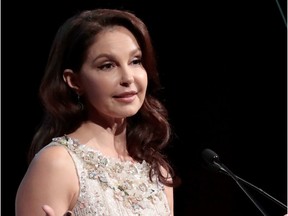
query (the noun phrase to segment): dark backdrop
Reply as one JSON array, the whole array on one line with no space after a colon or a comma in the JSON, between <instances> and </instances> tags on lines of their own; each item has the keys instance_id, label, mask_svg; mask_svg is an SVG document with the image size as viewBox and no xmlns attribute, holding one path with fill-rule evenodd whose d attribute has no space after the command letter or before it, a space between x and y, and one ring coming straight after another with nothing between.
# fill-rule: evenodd
<instances>
[{"instance_id":1,"label":"dark backdrop","mask_svg":"<svg viewBox=\"0 0 288 216\"><path fill-rule=\"evenodd\" d=\"M2 70L1 74L2 104L1 108L2 116L2 151L2 211L5 216L14 215L14 201L17 188L27 168L26 155L31 139L41 119L42 113L37 96L38 87L53 38L59 25L78 10L99 7L123 8L133 11L147 23L156 49L161 78L164 89L163 99L168 108L173 129L176 134L168 152L177 173L182 179L182 185L175 189L175 216L196 216L220 215L222 216L261 215L259 211L231 178L225 175L208 171L202 167L201 151L205 148L210 148L220 155L221 161L237 175L261 188L285 204L287 200L287 120L286 116L287 52L286 4L285 0L273 1L185 1L179 0L168 3L153 1L80 1L82 3L57 1L8 1L2 1ZM285 211L275 204L252 190L250 191L269 215L283 215Z\"/></svg>"}]
</instances>

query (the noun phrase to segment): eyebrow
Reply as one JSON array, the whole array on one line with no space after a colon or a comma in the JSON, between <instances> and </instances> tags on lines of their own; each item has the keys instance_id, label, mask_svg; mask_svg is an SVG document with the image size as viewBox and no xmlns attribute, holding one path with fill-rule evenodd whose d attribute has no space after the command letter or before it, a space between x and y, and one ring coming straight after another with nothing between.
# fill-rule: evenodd
<instances>
[{"instance_id":1,"label":"eyebrow","mask_svg":"<svg viewBox=\"0 0 288 216\"><path fill-rule=\"evenodd\" d=\"M114 57L115 55L108 53L101 53L92 60L94 62L98 59L104 57L115 59ZM129 53L130 56L132 56L136 54L137 52L141 52L140 53L142 56L142 52L140 48L138 48L131 50Z\"/></svg>"}]
</instances>

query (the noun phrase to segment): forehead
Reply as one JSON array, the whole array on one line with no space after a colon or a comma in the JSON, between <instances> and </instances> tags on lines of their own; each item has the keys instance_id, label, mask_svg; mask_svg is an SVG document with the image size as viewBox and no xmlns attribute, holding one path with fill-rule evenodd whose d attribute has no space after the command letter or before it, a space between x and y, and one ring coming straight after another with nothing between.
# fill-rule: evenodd
<instances>
[{"instance_id":1,"label":"forehead","mask_svg":"<svg viewBox=\"0 0 288 216\"><path fill-rule=\"evenodd\" d=\"M110 26L105 28L95 36L94 44L95 43L103 43L113 41L117 41L117 39L123 39L123 38L132 40L132 41L137 43L137 41L135 37L131 31L126 28L122 26Z\"/></svg>"},{"instance_id":2,"label":"forehead","mask_svg":"<svg viewBox=\"0 0 288 216\"><path fill-rule=\"evenodd\" d=\"M121 26L114 26L103 29L100 33L96 34L94 41L88 50L88 55L101 53L104 52L109 52L120 51L125 52L126 50L133 49L140 49L137 41L133 34L126 28Z\"/></svg>"}]
</instances>

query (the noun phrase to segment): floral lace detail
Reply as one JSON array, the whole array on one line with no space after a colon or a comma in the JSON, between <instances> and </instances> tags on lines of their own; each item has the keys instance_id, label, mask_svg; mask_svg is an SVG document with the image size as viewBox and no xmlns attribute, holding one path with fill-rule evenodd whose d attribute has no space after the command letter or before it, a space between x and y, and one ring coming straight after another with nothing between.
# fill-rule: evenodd
<instances>
[{"instance_id":1,"label":"floral lace detail","mask_svg":"<svg viewBox=\"0 0 288 216\"><path fill-rule=\"evenodd\" d=\"M159 205L159 203L164 203L165 210L160 210L167 213L166 214L154 213L154 215L169 215L169 210L166 198L164 195L164 187L155 176L150 180L149 175L150 165L144 161L141 163L129 161L122 161L118 159L106 156L97 150L83 144L79 144L78 140L65 136L63 137L58 137L53 139L52 141L65 146L83 161L83 169L86 173L81 174L80 179L80 189L82 194L87 194L87 190L84 176L93 181L97 181L105 194L112 194L112 198L117 202L118 202L122 205L122 209L130 209L132 214L130 215L144 215L146 216L145 212L150 212L146 209L153 209L149 211L159 211L154 207ZM84 196L84 197L78 199L83 209L91 205L97 208L97 215L111 215L103 208L107 207L107 203L101 201L101 199L97 199L97 196L101 196L100 194L92 194L96 197L97 203L89 203L89 198ZM86 212L87 215L94 215L92 209L90 212ZM99 214L99 210L100 208L103 213Z\"/></svg>"}]
</instances>

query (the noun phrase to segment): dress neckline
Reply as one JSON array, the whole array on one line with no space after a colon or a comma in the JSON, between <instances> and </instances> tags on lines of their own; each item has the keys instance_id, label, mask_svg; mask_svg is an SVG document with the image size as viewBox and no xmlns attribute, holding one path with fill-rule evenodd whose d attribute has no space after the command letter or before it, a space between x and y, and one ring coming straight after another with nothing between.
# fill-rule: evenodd
<instances>
[{"instance_id":1,"label":"dress neckline","mask_svg":"<svg viewBox=\"0 0 288 216\"><path fill-rule=\"evenodd\" d=\"M78 139L70 137L71 136L65 135L64 136L56 138L57 139L61 139L66 141L68 146L71 145L73 145L75 148L76 146L82 149L86 152L91 152L95 153L100 156L108 160L109 161L117 163L128 164L143 164L144 161L140 162L129 160L122 160L119 158L111 156L105 154L95 147L90 146L86 144L80 143Z\"/></svg>"}]
</instances>

